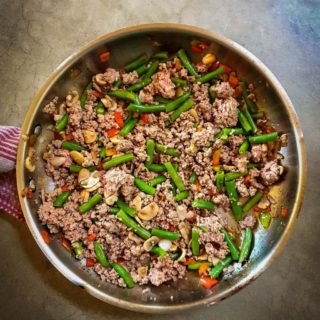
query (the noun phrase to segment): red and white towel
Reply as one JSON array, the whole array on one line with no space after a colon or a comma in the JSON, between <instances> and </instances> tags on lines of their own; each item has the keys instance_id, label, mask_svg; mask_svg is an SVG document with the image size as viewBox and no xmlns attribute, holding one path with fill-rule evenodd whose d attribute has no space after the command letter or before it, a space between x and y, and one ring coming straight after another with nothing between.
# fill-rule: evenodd
<instances>
[{"instance_id":1,"label":"red and white towel","mask_svg":"<svg viewBox=\"0 0 320 320\"><path fill-rule=\"evenodd\" d=\"M14 217L20 220L24 220L23 215L21 210L17 192L15 172L15 167L17 151L18 144L20 136L20 129L15 127L7 126L0 126L0 210L2 210Z\"/></svg>"}]
</instances>

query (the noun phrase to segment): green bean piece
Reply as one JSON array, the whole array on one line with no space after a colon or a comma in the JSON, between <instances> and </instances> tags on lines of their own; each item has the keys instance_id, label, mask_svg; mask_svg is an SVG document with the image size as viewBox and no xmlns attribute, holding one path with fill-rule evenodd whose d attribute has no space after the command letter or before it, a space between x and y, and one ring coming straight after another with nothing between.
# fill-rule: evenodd
<instances>
[{"instance_id":1,"label":"green bean piece","mask_svg":"<svg viewBox=\"0 0 320 320\"><path fill-rule=\"evenodd\" d=\"M152 164L154 159L154 156L155 144L154 140L150 139L148 139L146 143L146 151L147 155L146 166L148 166Z\"/></svg>"},{"instance_id":2,"label":"green bean piece","mask_svg":"<svg viewBox=\"0 0 320 320\"><path fill-rule=\"evenodd\" d=\"M188 270L198 270L201 266L202 265L206 264L207 265L210 267L213 266L213 263L208 261L203 261L205 262L199 262L191 264L190 264L187 266Z\"/></svg>"},{"instance_id":3,"label":"green bean piece","mask_svg":"<svg viewBox=\"0 0 320 320\"><path fill-rule=\"evenodd\" d=\"M232 260L231 256L227 256L227 257L221 260L209 273L210 277L215 279L220 275L224 268L225 268L231 264Z\"/></svg>"},{"instance_id":4,"label":"green bean piece","mask_svg":"<svg viewBox=\"0 0 320 320\"><path fill-rule=\"evenodd\" d=\"M172 260L176 260L181 256L181 252L175 252L171 254L170 257Z\"/></svg>"},{"instance_id":5,"label":"green bean piece","mask_svg":"<svg viewBox=\"0 0 320 320\"><path fill-rule=\"evenodd\" d=\"M63 141L61 145L61 147L62 149L78 151L86 150L86 148L77 144L73 142L67 141Z\"/></svg>"},{"instance_id":6,"label":"green bean piece","mask_svg":"<svg viewBox=\"0 0 320 320\"><path fill-rule=\"evenodd\" d=\"M166 167L164 165L160 164L149 164L151 165L146 165L146 168L150 171L159 173L162 172L166 171Z\"/></svg>"},{"instance_id":7,"label":"green bean piece","mask_svg":"<svg viewBox=\"0 0 320 320\"><path fill-rule=\"evenodd\" d=\"M177 85L181 87L183 87L187 85L187 81L176 77L171 77L171 81L176 85Z\"/></svg>"},{"instance_id":8,"label":"green bean piece","mask_svg":"<svg viewBox=\"0 0 320 320\"><path fill-rule=\"evenodd\" d=\"M185 191L186 189L185 184L184 186L183 182L177 172L174 168L171 162L166 162L164 165L167 170L167 171L173 182L176 186L180 192Z\"/></svg>"},{"instance_id":9,"label":"green bean piece","mask_svg":"<svg viewBox=\"0 0 320 320\"><path fill-rule=\"evenodd\" d=\"M131 91L120 89L116 90L115 90L108 92L108 94L109 96L119 98L117 99L126 100L135 103L139 103L139 100L137 94Z\"/></svg>"},{"instance_id":10,"label":"green bean piece","mask_svg":"<svg viewBox=\"0 0 320 320\"><path fill-rule=\"evenodd\" d=\"M134 232L142 238L146 240L151 237L150 232L142 227L134 220L129 216L122 210L120 209L116 214L116 215L120 221L133 230L133 232Z\"/></svg>"},{"instance_id":11,"label":"green bean piece","mask_svg":"<svg viewBox=\"0 0 320 320\"><path fill-rule=\"evenodd\" d=\"M255 113L257 108L256 107L255 103L249 98L248 97L248 91L247 84L243 82L240 82L241 88L242 86L243 91L242 95L246 105L247 105L248 109L250 113Z\"/></svg>"},{"instance_id":12,"label":"green bean piece","mask_svg":"<svg viewBox=\"0 0 320 320\"><path fill-rule=\"evenodd\" d=\"M193 100L191 99L189 99L186 101L179 107L175 110L173 112L170 116L170 120L173 121L174 121L178 118L179 118L182 113L187 111L192 108L193 104Z\"/></svg>"},{"instance_id":13,"label":"green bean piece","mask_svg":"<svg viewBox=\"0 0 320 320\"><path fill-rule=\"evenodd\" d=\"M172 193L174 198L177 194L177 188L175 184L173 183L172 179L170 179L172 186Z\"/></svg>"},{"instance_id":14,"label":"green bean piece","mask_svg":"<svg viewBox=\"0 0 320 320\"><path fill-rule=\"evenodd\" d=\"M102 146L99 152L99 155L100 159L104 159L106 156L106 149L104 145L103 148Z\"/></svg>"},{"instance_id":15,"label":"green bean piece","mask_svg":"<svg viewBox=\"0 0 320 320\"><path fill-rule=\"evenodd\" d=\"M184 49L180 49L177 54L181 61L184 66L192 76L197 77L199 77L199 75L192 65Z\"/></svg>"},{"instance_id":16,"label":"green bean piece","mask_svg":"<svg viewBox=\"0 0 320 320\"><path fill-rule=\"evenodd\" d=\"M134 184L143 192L150 195L154 195L156 193L156 189L153 187L149 185L142 180L138 178L135 178L134 180Z\"/></svg>"},{"instance_id":17,"label":"green bean piece","mask_svg":"<svg viewBox=\"0 0 320 320\"><path fill-rule=\"evenodd\" d=\"M101 115L105 114L105 109L103 103L101 101L97 104L96 109L96 113L97 115L101 114Z\"/></svg>"},{"instance_id":18,"label":"green bean piece","mask_svg":"<svg viewBox=\"0 0 320 320\"><path fill-rule=\"evenodd\" d=\"M179 164L177 162L173 162L172 164L173 168L177 171L179 170Z\"/></svg>"},{"instance_id":19,"label":"green bean piece","mask_svg":"<svg viewBox=\"0 0 320 320\"><path fill-rule=\"evenodd\" d=\"M197 174L193 171L190 176L189 180L190 184L195 184L197 180Z\"/></svg>"},{"instance_id":20,"label":"green bean piece","mask_svg":"<svg viewBox=\"0 0 320 320\"><path fill-rule=\"evenodd\" d=\"M135 158L133 154L132 153L128 153L128 154L121 155L113 158L110 160L103 163L103 169L106 170L116 166L120 164L122 164L131 161Z\"/></svg>"},{"instance_id":21,"label":"green bean piece","mask_svg":"<svg viewBox=\"0 0 320 320\"><path fill-rule=\"evenodd\" d=\"M146 78L142 80L138 82L137 82L126 89L129 91L137 91L143 88L151 83L151 79L150 78Z\"/></svg>"},{"instance_id":22,"label":"green bean piece","mask_svg":"<svg viewBox=\"0 0 320 320\"><path fill-rule=\"evenodd\" d=\"M229 249L231 256L233 260L238 260L239 258L239 251L237 247L229 234L224 228L220 229L224 236L224 240L225 240Z\"/></svg>"},{"instance_id":23,"label":"green bean piece","mask_svg":"<svg viewBox=\"0 0 320 320\"><path fill-rule=\"evenodd\" d=\"M247 108L248 107L244 107L243 110L243 112L247 119L252 129L252 132L255 133L259 130L258 129L250 113Z\"/></svg>"},{"instance_id":24,"label":"green bean piece","mask_svg":"<svg viewBox=\"0 0 320 320\"><path fill-rule=\"evenodd\" d=\"M181 192L175 195L174 200L178 202L179 201L181 201L187 198L188 198L189 194L188 191L184 191L182 192Z\"/></svg>"},{"instance_id":25,"label":"green bean piece","mask_svg":"<svg viewBox=\"0 0 320 320\"><path fill-rule=\"evenodd\" d=\"M64 130L68 123L69 116L68 113L65 113L57 122L55 126L56 131L59 131L57 132Z\"/></svg>"},{"instance_id":26,"label":"green bean piece","mask_svg":"<svg viewBox=\"0 0 320 320\"><path fill-rule=\"evenodd\" d=\"M156 150L161 153L164 153L173 157L179 157L180 155L180 153L173 148L167 147L161 144L156 144Z\"/></svg>"},{"instance_id":27,"label":"green bean piece","mask_svg":"<svg viewBox=\"0 0 320 320\"><path fill-rule=\"evenodd\" d=\"M111 265L106 256L102 246L99 242L95 241L94 240L93 246L94 244L94 249L97 259L102 266L106 268L110 268L111 266Z\"/></svg>"},{"instance_id":28,"label":"green bean piece","mask_svg":"<svg viewBox=\"0 0 320 320\"><path fill-rule=\"evenodd\" d=\"M155 73L156 73L157 70L159 65L159 61L154 61L148 69L145 75L145 78L149 78Z\"/></svg>"},{"instance_id":29,"label":"green bean piece","mask_svg":"<svg viewBox=\"0 0 320 320\"><path fill-rule=\"evenodd\" d=\"M118 199L116 203L118 207L122 210L127 214L132 217L134 217L136 214L136 210L135 210L128 205L123 201L119 199Z\"/></svg>"},{"instance_id":30,"label":"green bean piece","mask_svg":"<svg viewBox=\"0 0 320 320\"><path fill-rule=\"evenodd\" d=\"M153 58L158 59L164 60L169 58L169 53L166 51L162 51L155 53L153 56Z\"/></svg>"},{"instance_id":31,"label":"green bean piece","mask_svg":"<svg viewBox=\"0 0 320 320\"><path fill-rule=\"evenodd\" d=\"M210 210L210 211L214 209L214 203L210 201L202 199L194 199L192 203L192 207L198 209L203 209Z\"/></svg>"},{"instance_id":32,"label":"green bean piece","mask_svg":"<svg viewBox=\"0 0 320 320\"><path fill-rule=\"evenodd\" d=\"M77 245L74 249L76 259L81 259L83 251L83 247L81 242L77 241L77 243L76 241Z\"/></svg>"},{"instance_id":33,"label":"green bean piece","mask_svg":"<svg viewBox=\"0 0 320 320\"><path fill-rule=\"evenodd\" d=\"M244 214L248 212L260 201L263 196L263 192L261 191L259 191L245 203L242 207L242 211Z\"/></svg>"},{"instance_id":34,"label":"green bean piece","mask_svg":"<svg viewBox=\"0 0 320 320\"><path fill-rule=\"evenodd\" d=\"M208 82L219 75L223 73L224 73L224 68L222 65L215 70L200 77L195 80L196 83L200 83L202 84Z\"/></svg>"},{"instance_id":35,"label":"green bean piece","mask_svg":"<svg viewBox=\"0 0 320 320\"><path fill-rule=\"evenodd\" d=\"M127 109L129 111L144 113L153 113L165 111L166 109L165 105L144 105L134 104L130 104Z\"/></svg>"},{"instance_id":36,"label":"green bean piece","mask_svg":"<svg viewBox=\"0 0 320 320\"><path fill-rule=\"evenodd\" d=\"M109 209L109 213L111 214L115 214L121 209L117 207L112 207L110 208Z\"/></svg>"},{"instance_id":37,"label":"green bean piece","mask_svg":"<svg viewBox=\"0 0 320 320\"><path fill-rule=\"evenodd\" d=\"M119 131L119 135L121 136L125 136L129 134L134 128L138 122L140 120L137 118L133 118L135 119L132 119L125 124L123 128Z\"/></svg>"},{"instance_id":38,"label":"green bean piece","mask_svg":"<svg viewBox=\"0 0 320 320\"><path fill-rule=\"evenodd\" d=\"M243 172L229 172L225 174L225 181L231 181L239 178L244 176L248 174L248 171L246 170Z\"/></svg>"},{"instance_id":39,"label":"green bean piece","mask_svg":"<svg viewBox=\"0 0 320 320\"><path fill-rule=\"evenodd\" d=\"M122 81L123 80L119 79L113 83L113 86L115 89L119 89L117 88L121 87L122 83Z\"/></svg>"},{"instance_id":40,"label":"green bean piece","mask_svg":"<svg viewBox=\"0 0 320 320\"><path fill-rule=\"evenodd\" d=\"M164 176L160 175L152 179L147 182L148 185L152 186L152 187L162 183L166 181L168 179Z\"/></svg>"},{"instance_id":41,"label":"green bean piece","mask_svg":"<svg viewBox=\"0 0 320 320\"><path fill-rule=\"evenodd\" d=\"M174 241L174 240L178 240L180 237L181 236L179 232L172 232L156 228L152 228L151 230L151 234L152 236L156 236L163 239L168 239Z\"/></svg>"},{"instance_id":42,"label":"green bean piece","mask_svg":"<svg viewBox=\"0 0 320 320\"><path fill-rule=\"evenodd\" d=\"M141 55L130 63L124 67L124 69L126 72L130 72L135 70L139 68L139 67L147 62L148 58L146 54L143 54Z\"/></svg>"},{"instance_id":43,"label":"green bean piece","mask_svg":"<svg viewBox=\"0 0 320 320\"><path fill-rule=\"evenodd\" d=\"M71 164L69 168L70 172L73 173L79 173L82 168L83 167L78 165L72 164Z\"/></svg>"},{"instance_id":44,"label":"green bean piece","mask_svg":"<svg viewBox=\"0 0 320 320\"><path fill-rule=\"evenodd\" d=\"M139 68L135 70L139 76L143 75L147 72L148 68L147 64L145 64L139 67Z\"/></svg>"},{"instance_id":45,"label":"green bean piece","mask_svg":"<svg viewBox=\"0 0 320 320\"><path fill-rule=\"evenodd\" d=\"M220 171L216 173L216 186L219 192L220 190L220 193L223 189L225 177L225 175L224 171Z\"/></svg>"},{"instance_id":46,"label":"green bean piece","mask_svg":"<svg viewBox=\"0 0 320 320\"><path fill-rule=\"evenodd\" d=\"M246 260L249 256L250 251L252 243L253 238L253 234L251 228L246 227L248 228L245 229L244 238L241 246L239 259L239 263L241 263Z\"/></svg>"},{"instance_id":47,"label":"green bean piece","mask_svg":"<svg viewBox=\"0 0 320 320\"><path fill-rule=\"evenodd\" d=\"M242 110L239 109L238 115L238 119L241 125L245 131L247 133L253 130L252 129L252 128L250 124Z\"/></svg>"},{"instance_id":48,"label":"green bean piece","mask_svg":"<svg viewBox=\"0 0 320 320\"><path fill-rule=\"evenodd\" d=\"M247 169L251 169L259 167L258 166L258 164L253 163L249 163L247 166Z\"/></svg>"},{"instance_id":49,"label":"green bean piece","mask_svg":"<svg viewBox=\"0 0 320 320\"><path fill-rule=\"evenodd\" d=\"M249 136L248 138L250 143L253 144L260 144L275 141L277 141L278 137L278 133L276 132L271 132L273 133L259 135L255 136Z\"/></svg>"},{"instance_id":50,"label":"green bean piece","mask_svg":"<svg viewBox=\"0 0 320 320\"><path fill-rule=\"evenodd\" d=\"M125 282L127 287L129 288L133 288L135 285L135 283L132 278L130 274L125 268L125 267L120 264L116 263L113 263L112 266L113 268L124 281Z\"/></svg>"},{"instance_id":51,"label":"green bean piece","mask_svg":"<svg viewBox=\"0 0 320 320\"><path fill-rule=\"evenodd\" d=\"M69 196L71 195L72 191L70 190L62 192L55 200L54 199L53 206L56 208L62 208L63 206L66 202Z\"/></svg>"},{"instance_id":52,"label":"green bean piece","mask_svg":"<svg viewBox=\"0 0 320 320\"><path fill-rule=\"evenodd\" d=\"M81 108L84 108L86 103L87 97L87 91L92 89L93 88L93 84L92 81L91 81L84 90L80 98L80 104Z\"/></svg>"},{"instance_id":53,"label":"green bean piece","mask_svg":"<svg viewBox=\"0 0 320 320\"><path fill-rule=\"evenodd\" d=\"M245 154L248 150L249 146L249 143L247 139L246 139L241 145L239 149L239 154L241 155Z\"/></svg>"},{"instance_id":54,"label":"green bean piece","mask_svg":"<svg viewBox=\"0 0 320 320\"><path fill-rule=\"evenodd\" d=\"M161 104L167 104L175 100L164 98L162 96L156 95L155 97L155 101L159 102Z\"/></svg>"},{"instance_id":55,"label":"green bean piece","mask_svg":"<svg viewBox=\"0 0 320 320\"><path fill-rule=\"evenodd\" d=\"M263 112L257 112L259 113L255 113L251 115L253 119L263 119L265 116Z\"/></svg>"},{"instance_id":56,"label":"green bean piece","mask_svg":"<svg viewBox=\"0 0 320 320\"><path fill-rule=\"evenodd\" d=\"M193 227L191 237L191 247L193 256L198 256L200 251L199 236L199 232L195 229Z\"/></svg>"},{"instance_id":57,"label":"green bean piece","mask_svg":"<svg viewBox=\"0 0 320 320\"><path fill-rule=\"evenodd\" d=\"M161 257L165 256L167 253L167 252L158 246L153 247L150 251L152 253L157 255Z\"/></svg>"},{"instance_id":58,"label":"green bean piece","mask_svg":"<svg viewBox=\"0 0 320 320\"><path fill-rule=\"evenodd\" d=\"M263 228L267 229L269 227L271 220L271 216L269 212L261 212L260 216L259 217L260 222L263 227Z\"/></svg>"},{"instance_id":59,"label":"green bean piece","mask_svg":"<svg viewBox=\"0 0 320 320\"><path fill-rule=\"evenodd\" d=\"M215 136L217 139L221 139L227 141L229 136L232 135L242 135L244 134L244 130L241 128L224 128Z\"/></svg>"},{"instance_id":60,"label":"green bean piece","mask_svg":"<svg viewBox=\"0 0 320 320\"><path fill-rule=\"evenodd\" d=\"M97 193L94 195L86 202L79 207L79 212L83 214L91 209L100 202L103 198L100 194Z\"/></svg>"},{"instance_id":61,"label":"green bean piece","mask_svg":"<svg viewBox=\"0 0 320 320\"><path fill-rule=\"evenodd\" d=\"M225 184L229 198L231 202L231 208L234 216L237 221L240 221L242 218L242 209L240 205L238 203L239 197L236 188L235 182L236 181L233 180L225 182Z\"/></svg>"},{"instance_id":62,"label":"green bean piece","mask_svg":"<svg viewBox=\"0 0 320 320\"><path fill-rule=\"evenodd\" d=\"M189 99L191 93L189 92L187 92L185 93L176 99L171 101L170 102L166 104L166 111L169 112L173 111L178 108L181 104L188 100L188 97Z\"/></svg>"},{"instance_id":63,"label":"green bean piece","mask_svg":"<svg viewBox=\"0 0 320 320\"><path fill-rule=\"evenodd\" d=\"M217 95L216 91L212 90L214 89L209 88L209 93L211 100L211 102L214 102L217 97Z\"/></svg>"}]
</instances>

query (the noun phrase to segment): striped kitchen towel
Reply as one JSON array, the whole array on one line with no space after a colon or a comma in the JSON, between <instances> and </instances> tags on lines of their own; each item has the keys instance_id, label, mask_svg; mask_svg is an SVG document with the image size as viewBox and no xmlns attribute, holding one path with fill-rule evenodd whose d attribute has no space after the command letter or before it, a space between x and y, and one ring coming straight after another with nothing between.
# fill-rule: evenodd
<instances>
[{"instance_id":1,"label":"striped kitchen towel","mask_svg":"<svg viewBox=\"0 0 320 320\"><path fill-rule=\"evenodd\" d=\"M24 220L19 201L18 196L16 184L15 169L17 150L20 134L20 129L15 127L7 126L0 126L0 209L19 220Z\"/></svg>"}]
</instances>

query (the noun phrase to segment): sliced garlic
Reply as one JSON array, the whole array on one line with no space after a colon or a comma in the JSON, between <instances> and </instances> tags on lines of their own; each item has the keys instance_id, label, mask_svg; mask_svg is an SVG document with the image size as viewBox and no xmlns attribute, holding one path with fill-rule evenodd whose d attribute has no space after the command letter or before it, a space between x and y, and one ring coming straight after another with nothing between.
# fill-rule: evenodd
<instances>
[{"instance_id":1,"label":"sliced garlic","mask_svg":"<svg viewBox=\"0 0 320 320\"><path fill-rule=\"evenodd\" d=\"M105 198L105 203L110 206L112 206L118 199L118 197L115 193L114 195L110 195Z\"/></svg>"},{"instance_id":2,"label":"sliced garlic","mask_svg":"<svg viewBox=\"0 0 320 320\"><path fill-rule=\"evenodd\" d=\"M170 248L172 244L172 242L170 240L166 239L162 239L161 241L160 239L158 246L159 244L159 247L165 251L168 251Z\"/></svg>"},{"instance_id":3,"label":"sliced garlic","mask_svg":"<svg viewBox=\"0 0 320 320\"><path fill-rule=\"evenodd\" d=\"M82 165L85 160L83 155L80 152L76 151L72 150L74 151L70 151L70 156L77 164Z\"/></svg>"},{"instance_id":4,"label":"sliced garlic","mask_svg":"<svg viewBox=\"0 0 320 320\"><path fill-rule=\"evenodd\" d=\"M82 131L84 138L85 142L89 144L95 142L97 138L97 136L96 132L88 130L84 130Z\"/></svg>"},{"instance_id":5,"label":"sliced garlic","mask_svg":"<svg viewBox=\"0 0 320 320\"><path fill-rule=\"evenodd\" d=\"M66 160L66 158L65 157L61 157L55 156L57 157L52 158L50 162L53 166L53 167L57 168L64 164Z\"/></svg>"},{"instance_id":6,"label":"sliced garlic","mask_svg":"<svg viewBox=\"0 0 320 320\"><path fill-rule=\"evenodd\" d=\"M181 250L181 255L180 256L176 261L180 262L181 261L185 261L186 251L186 249L184 248L182 249Z\"/></svg>"},{"instance_id":7,"label":"sliced garlic","mask_svg":"<svg viewBox=\"0 0 320 320\"><path fill-rule=\"evenodd\" d=\"M129 206L136 210L136 211L140 211L142 207L142 200L140 196L136 196L130 203Z\"/></svg>"},{"instance_id":8,"label":"sliced garlic","mask_svg":"<svg viewBox=\"0 0 320 320\"><path fill-rule=\"evenodd\" d=\"M144 220L148 221L152 219L157 215L159 210L159 206L154 202L152 202L143 208L137 213L138 217Z\"/></svg>"},{"instance_id":9,"label":"sliced garlic","mask_svg":"<svg viewBox=\"0 0 320 320\"><path fill-rule=\"evenodd\" d=\"M152 236L143 243L143 247L145 251L149 252L153 247L159 243L160 240L161 239L155 236Z\"/></svg>"}]
</instances>

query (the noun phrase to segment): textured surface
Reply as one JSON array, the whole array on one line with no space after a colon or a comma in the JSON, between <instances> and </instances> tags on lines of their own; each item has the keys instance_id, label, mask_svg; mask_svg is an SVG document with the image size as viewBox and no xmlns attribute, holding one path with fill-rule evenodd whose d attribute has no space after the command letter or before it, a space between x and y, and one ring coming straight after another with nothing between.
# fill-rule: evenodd
<instances>
[{"instance_id":1,"label":"textured surface","mask_svg":"<svg viewBox=\"0 0 320 320\"><path fill-rule=\"evenodd\" d=\"M2 1L0 5L0 107L0 124L21 125L29 103L37 90L52 71L62 60L86 42L110 31L130 25L153 22L174 22L196 25L222 34L242 44L261 59L274 73L282 83L296 108L305 136L308 155L309 179L300 220L295 231L284 252L268 270L255 282L238 294L214 307L171 316L154 316L155 319L210 319L214 317L221 319L302 319L317 319L320 313L320 275L320 250L318 244L319 225L318 221L320 169L317 162L320 153L318 140L320 125L316 111L320 103L320 65L318 56L320 36L320 8L316 1L309 1L304 4L298 0L278 3L269 1L247 1L240 6L240 1L224 1L222 6L220 1L207 1L200 5L201 1L167 1L159 6L159 1L57 1L53 2L36 0L14 1ZM49 264L35 244L26 226L1 214L0 231L2 235L0 239L0 319L130 319L134 314L101 303L67 281ZM149 319L151 315L135 315L141 319Z\"/></svg>"}]
</instances>

